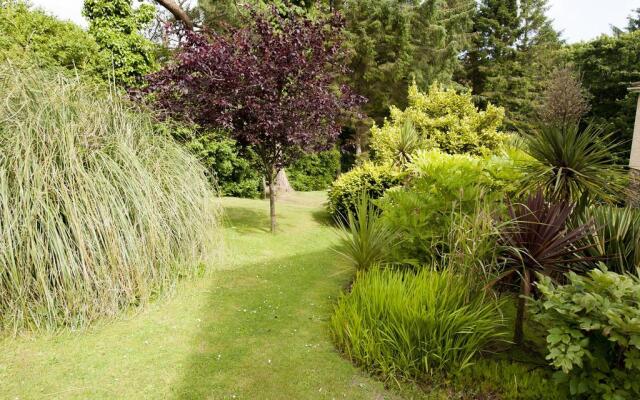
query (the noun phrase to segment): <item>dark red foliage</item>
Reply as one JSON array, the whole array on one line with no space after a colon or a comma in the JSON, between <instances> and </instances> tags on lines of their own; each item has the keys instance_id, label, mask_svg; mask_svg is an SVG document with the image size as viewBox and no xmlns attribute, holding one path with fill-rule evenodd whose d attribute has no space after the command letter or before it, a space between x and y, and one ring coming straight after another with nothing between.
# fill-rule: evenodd
<instances>
[{"instance_id":1,"label":"dark red foliage","mask_svg":"<svg viewBox=\"0 0 640 400\"><path fill-rule=\"evenodd\" d=\"M188 32L185 41L174 57L176 61L159 72L147 77L147 86L142 92L163 116L193 122L203 127L228 128L240 142L252 146L262 159L267 177L288 164L303 151L323 150L332 145L340 132L340 119L343 113L353 110L363 99L335 83L338 77L346 73L343 50L340 40L342 21L337 15L327 20L313 20L293 15L283 17L274 10L265 14L253 12L253 24L224 35L214 33Z\"/></svg>"},{"instance_id":2,"label":"dark red foliage","mask_svg":"<svg viewBox=\"0 0 640 400\"><path fill-rule=\"evenodd\" d=\"M574 209L574 205L566 201L547 202L541 189L527 198L524 204L509 204L509 214L510 220L503 224L500 234L500 239L507 268L492 284L503 282L519 283L520 293L517 303L514 334L514 342L522 345L524 338L524 323L526 300L530 295L538 273L560 279L563 274L578 266L587 259L580 255L587 248L579 246L580 241L587 235L592 226L591 222L572 228L568 228L568 221Z\"/></svg>"}]
</instances>

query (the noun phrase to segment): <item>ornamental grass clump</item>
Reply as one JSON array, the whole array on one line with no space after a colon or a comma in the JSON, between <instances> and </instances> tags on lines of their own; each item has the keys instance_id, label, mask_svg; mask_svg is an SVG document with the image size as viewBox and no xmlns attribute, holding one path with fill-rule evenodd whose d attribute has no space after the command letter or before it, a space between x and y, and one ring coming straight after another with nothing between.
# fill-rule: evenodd
<instances>
[{"instance_id":1,"label":"ornamental grass clump","mask_svg":"<svg viewBox=\"0 0 640 400\"><path fill-rule=\"evenodd\" d=\"M354 362L370 371L392 379L398 377L415 378L425 374L453 373L472 365L475 356L491 342L503 338L503 322L498 303L483 291L477 289L471 278L456 274L447 269L440 271L424 268L418 272L376 268L363 272L359 272L351 291L339 300L330 322L332 335L338 347Z\"/></svg>"},{"instance_id":2,"label":"ornamental grass clump","mask_svg":"<svg viewBox=\"0 0 640 400\"><path fill-rule=\"evenodd\" d=\"M179 277L188 276L199 270L216 239L218 215L214 194L210 188L201 165L178 145L166 137L154 134L151 120L114 96L61 75L35 70L22 71L6 66L0 66L0 232L0 329L15 332L22 329L50 329L62 326L79 328L102 316L113 316L125 307L140 305L172 285Z\"/></svg>"}]
</instances>

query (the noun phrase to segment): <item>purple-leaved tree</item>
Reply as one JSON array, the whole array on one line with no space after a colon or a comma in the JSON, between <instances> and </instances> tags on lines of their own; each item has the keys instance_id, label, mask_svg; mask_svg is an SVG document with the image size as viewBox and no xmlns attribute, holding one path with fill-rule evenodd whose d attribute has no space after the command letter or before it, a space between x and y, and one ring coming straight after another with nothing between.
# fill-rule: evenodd
<instances>
[{"instance_id":1,"label":"purple-leaved tree","mask_svg":"<svg viewBox=\"0 0 640 400\"><path fill-rule=\"evenodd\" d=\"M187 32L185 41L176 53L174 62L162 70L147 77L147 87L143 90L153 107L166 117L194 122L203 127L226 128L242 143L253 148L260 158L265 179L269 186L271 231L276 229L275 198L275 179L279 171L305 152L327 149L334 143L340 131L340 119L345 113L354 112L363 99L353 94L348 88L337 83L346 72L341 36L342 21L337 14L327 19L312 20L296 15L282 16L274 9L265 13L253 12L253 21L249 26L234 30L229 34Z\"/></svg>"}]
</instances>

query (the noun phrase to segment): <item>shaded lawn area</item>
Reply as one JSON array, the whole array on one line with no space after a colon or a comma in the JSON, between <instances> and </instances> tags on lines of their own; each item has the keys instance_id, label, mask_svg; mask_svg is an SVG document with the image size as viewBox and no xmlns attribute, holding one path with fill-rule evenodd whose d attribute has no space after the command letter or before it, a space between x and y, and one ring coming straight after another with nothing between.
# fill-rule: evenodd
<instances>
[{"instance_id":1,"label":"shaded lawn area","mask_svg":"<svg viewBox=\"0 0 640 400\"><path fill-rule=\"evenodd\" d=\"M68 332L52 335L31 335L0 341L0 398L15 399L119 398L228 399L389 399L397 397L380 383L360 372L334 350L327 331L327 322L333 301L350 279L352 273L340 266L330 248L336 238L332 228L326 225L326 217L321 210L325 193L297 193L282 199L278 204L280 234L268 234L268 201L226 198L222 200L226 211L226 257L216 271L197 279L180 283L172 297L158 300L138 313L98 324L84 332Z\"/></svg>"}]
</instances>

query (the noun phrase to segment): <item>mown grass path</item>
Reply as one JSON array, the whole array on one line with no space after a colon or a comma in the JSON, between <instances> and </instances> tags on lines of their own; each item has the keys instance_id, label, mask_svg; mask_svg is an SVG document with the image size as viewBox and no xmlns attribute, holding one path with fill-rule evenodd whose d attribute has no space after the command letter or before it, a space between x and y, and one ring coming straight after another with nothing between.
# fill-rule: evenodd
<instances>
[{"instance_id":1,"label":"mown grass path","mask_svg":"<svg viewBox=\"0 0 640 400\"><path fill-rule=\"evenodd\" d=\"M258 200L224 199L225 217L226 256L219 270L200 278L181 283L172 297L157 301L136 314L101 323L84 332L30 336L0 340L0 399L142 399L376 399L395 398L381 384L360 372L334 350L327 332L327 322L333 302L352 274L340 266L330 248L336 238L333 229L328 226L321 206L324 196L320 193L301 193L282 199L278 205L280 234L268 234L268 202Z\"/></svg>"}]
</instances>

